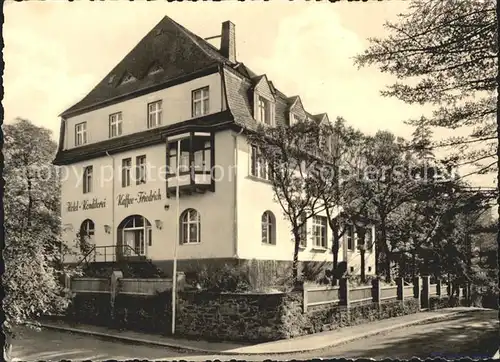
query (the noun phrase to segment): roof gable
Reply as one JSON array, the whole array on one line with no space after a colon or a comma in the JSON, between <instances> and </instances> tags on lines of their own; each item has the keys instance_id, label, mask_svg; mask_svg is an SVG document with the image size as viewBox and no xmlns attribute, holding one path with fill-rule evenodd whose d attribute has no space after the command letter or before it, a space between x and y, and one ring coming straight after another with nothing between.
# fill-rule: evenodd
<instances>
[{"instance_id":1,"label":"roof gable","mask_svg":"<svg viewBox=\"0 0 500 362\"><path fill-rule=\"evenodd\" d=\"M275 88L270 85L266 75L262 75L257 77L252 78L252 79L254 86L254 91L258 93L258 94L270 99L271 101L275 102L275 98L273 90Z\"/></svg>"},{"instance_id":2,"label":"roof gable","mask_svg":"<svg viewBox=\"0 0 500 362\"><path fill-rule=\"evenodd\" d=\"M320 114L314 115L314 118L320 122L320 124L322 124L329 123L329 119L327 113L322 113Z\"/></svg>"},{"instance_id":3,"label":"roof gable","mask_svg":"<svg viewBox=\"0 0 500 362\"><path fill-rule=\"evenodd\" d=\"M301 119L305 119L307 115L307 113L304 108L301 100L299 96L296 96L288 98L289 104L290 102L289 112L290 112L297 116Z\"/></svg>"},{"instance_id":4,"label":"roof gable","mask_svg":"<svg viewBox=\"0 0 500 362\"><path fill-rule=\"evenodd\" d=\"M78 112L82 112L91 107L140 90L158 85L176 78L202 70L219 63L225 63L230 62L220 54L217 49L201 38L192 33L170 18L166 16L97 84L81 101L79 101L60 115L64 117ZM125 73L130 73L137 81L123 83L122 78ZM156 64L164 70L160 72L150 73L152 64Z\"/></svg>"}]
</instances>

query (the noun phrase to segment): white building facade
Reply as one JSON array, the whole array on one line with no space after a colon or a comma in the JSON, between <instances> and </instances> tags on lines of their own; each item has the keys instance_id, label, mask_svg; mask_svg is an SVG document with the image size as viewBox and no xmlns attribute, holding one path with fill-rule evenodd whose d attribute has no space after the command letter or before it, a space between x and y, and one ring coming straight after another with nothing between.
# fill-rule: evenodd
<instances>
[{"instance_id":1,"label":"white building facade","mask_svg":"<svg viewBox=\"0 0 500 362\"><path fill-rule=\"evenodd\" d=\"M85 234L97 252L96 261L113 261L121 256L133 254L147 258L168 274L175 252L179 261L179 270L188 269L197 263L243 262L252 260L289 263L293 260L293 245L290 223L284 217L280 205L273 200L274 193L265 173L259 166L244 133L260 122L271 125L281 123L289 124L293 119L306 117L328 121L326 114L314 116L305 111L299 97L287 98L265 76L256 76L242 63L236 61L234 24L223 22L220 50L214 47L166 16L85 98L62 114L59 150L54 163L62 167L62 217L64 240L74 246L79 234ZM308 220L308 240L299 253L299 260L319 263L332 262L332 233L324 216ZM360 254L356 246L356 237L348 232L339 252L339 261L346 261L350 272L359 273ZM376 272L373 246L365 254L366 274ZM178 146L180 149L180 177L175 177ZM179 210L176 202L177 179L179 183ZM371 227L369 234L373 244L375 235Z\"/></svg>"}]
</instances>

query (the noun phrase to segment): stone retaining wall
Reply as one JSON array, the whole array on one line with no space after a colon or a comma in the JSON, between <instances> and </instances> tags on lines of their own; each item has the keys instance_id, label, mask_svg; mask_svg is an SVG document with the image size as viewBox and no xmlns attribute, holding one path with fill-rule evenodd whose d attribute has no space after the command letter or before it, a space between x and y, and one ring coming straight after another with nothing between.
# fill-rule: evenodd
<instances>
[{"instance_id":1,"label":"stone retaining wall","mask_svg":"<svg viewBox=\"0 0 500 362\"><path fill-rule=\"evenodd\" d=\"M178 334L193 337L200 337L207 339L242 341L266 341L286 338L282 333L282 315L287 298L285 293L263 294L249 294L197 292L183 292L179 293L176 323L176 330Z\"/></svg>"},{"instance_id":2,"label":"stone retaining wall","mask_svg":"<svg viewBox=\"0 0 500 362\"><path fill-rule=\"evenodd\" d=\"M216 340L247 341L258 342L290 338L383 319L416 313L420 310L419 300L415 298L403 300L393 300L380 303L374 303L354 304L349 307L331 304L327 304L311 308L304 314L303 309L303 296L301 291L296 292L267 294L219 294L204 292L184 292L180 294L176 322L178 334L193 337Z\"/></svg>"}]
</instances>

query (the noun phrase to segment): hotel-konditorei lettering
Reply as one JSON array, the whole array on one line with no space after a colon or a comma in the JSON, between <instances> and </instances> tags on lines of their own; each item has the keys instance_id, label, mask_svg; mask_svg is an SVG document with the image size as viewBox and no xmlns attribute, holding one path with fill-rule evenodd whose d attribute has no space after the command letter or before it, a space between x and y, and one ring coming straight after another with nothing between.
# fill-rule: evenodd
<instances>
[{"instance_id":1,"label":"hotel-konditorei lettering","mask_svg":"<svg viewBox=\"0 0 500 362\"><path fill-rule=\"evenodd\" d=\"M75 201L67 202L67 211L69 212L73 212L81 210L86 210L104 208L106 207L106 199L100 201L96 198L93 198L91 201L87 200L79 201Z\"/></svg>"},{"instance_id":2,"label":"hotel-konditorei lettering","mask_svg":"<svg viewBox=\"0 0 500 362\"><path fill-rule=\"evenodd\" d=\"M149 193L142 191L138 192L136 196L134 197L129 194L119 194L117 197L119 207L120 206L124 206L126 209L130 205L134 204L147 203L155 201L161 200L161 192L159 188L157 191L150 190Z\"/></svg>"}]
</instances>

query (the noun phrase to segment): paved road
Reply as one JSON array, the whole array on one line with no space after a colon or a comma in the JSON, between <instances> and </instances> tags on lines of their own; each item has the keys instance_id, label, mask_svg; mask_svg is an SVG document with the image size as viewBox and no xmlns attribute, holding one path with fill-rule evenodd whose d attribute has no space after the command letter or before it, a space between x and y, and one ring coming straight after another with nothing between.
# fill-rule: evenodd
<instances>
[{"instance_id":1,"label":"paved road","mask_svg":"<svg viewBox=\"0 0 500 362\"><path fill-rule=\"evenodd\" d=\"M318 358L346 358L353 359L364 358L383 359L387 358L410 359L415 356L422 359L433 358L457 359L468 357L476 359L492 357L498 349L500 340L498 316L498 311L468 311L450 320L433 321L420 325L416 325L355 341L342 345L325 349L320 351L290 355L281 355L255 356L247 355L234 357L239 360L260 361L268 359L275 360L290 360L297 359L304 360ZM203 361L207 360L207 356L189 356L188 360ZM231 360L229 356L210 356L210 359ZM177 359L182 359L179 355Z\"/></svg>"},{"instance_id":2,"label":"paved road","mask_svg":"<svg viewBox=\"0 0 500 362\"><path fill-rule=\"evenodd\" d=\"M370 358L379 359L390 358L409 359L413 357L424 358L440 357L450 359L455 359L464 357L481 358L491 357L497 351L500 339L498 317L498 311L475 311L465 313L451 320L428 322L422 325L413 326L360 340L312 353L300 353L292 355L226 356L190 354L167 348L124 343L92 337L51 330L34 331L25 329L20 339L14 344L13 357L20 360L101 360L114 359L118 360L137 359L197 360L201 361L218 359L223 360L235 359L240 360L282 360L322 358Z\"/></svg>"},{"instance_id":3,"label":"paved road","mask_svg":"<svg viewBox=\"0 0 500 362\"><path fill-rule=\"evenodd\" d=\"M118 360L143 359L167 359L173 356L178 356L184 360L188 357L182 357L182 351L160 347L118 342L114 340L110 340L102 339L97 337L58 331L54 330L44 329L38 331L27 328L23 328L18 331L22 334L15 339L12 354L13 360L30 361L37 361L42 360L49 361L72 360L85 360L100 361L113 359Z\"/></svg>"}]
</instances>

